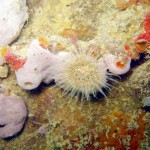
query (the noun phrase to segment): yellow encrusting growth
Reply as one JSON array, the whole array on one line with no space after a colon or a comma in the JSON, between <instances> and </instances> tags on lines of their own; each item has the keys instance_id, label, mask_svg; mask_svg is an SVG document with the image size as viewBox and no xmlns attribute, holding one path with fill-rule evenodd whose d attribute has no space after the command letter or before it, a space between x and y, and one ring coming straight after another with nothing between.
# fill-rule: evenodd
<instances>
[{"instance_id":1,"label":"yellow encrusting growth","mask_svg":"<svg viewBox=\"0 0 150 150\"><path fill-rule=\"evenodd\" d=\"M72 24L70 19L69 18L69 17L71 14L70 8L68 7L72 1L71 2L68 0L64 0L60 2L59 0L55 0L51 1L52 0L45 0L47 1L43 1L39 6L35 8L31 6L32 7L30 10L30 19L28 23L28 27L27 29L23 31L23 33L26 37L21 36L19 40L24 41L26 44L31 38L44 37L49 37L54 34L57 34L65 28L70 28Z\"/></svg>"},{"instance_id":2,"label":"yellow encrusting growth","mask_svg":"<svg viewBox=\"0 0 150 150\"><path fill-rule=\"evenodd\" d=\"M2 49L0 51L0 56L3 57L4 57L7 52L8 48L6 47L2 47Z\"/></svg>"},{"instance_id":3,"label":"yellow encrusting growth","mask_svg":"<svg viewBox=\"0 0 150 150\"><path fill-rule=\"evenodd\" d=\"M40 37L38 38L40 46L46 49L47 47L48 49L49 43L48 39L47 39L43 37Z\"/></svg>"}]
</instances>

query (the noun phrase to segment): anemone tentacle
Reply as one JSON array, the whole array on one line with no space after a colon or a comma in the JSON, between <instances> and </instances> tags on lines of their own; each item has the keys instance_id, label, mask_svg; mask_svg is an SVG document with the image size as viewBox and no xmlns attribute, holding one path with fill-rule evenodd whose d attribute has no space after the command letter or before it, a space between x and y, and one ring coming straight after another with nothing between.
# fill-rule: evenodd
<instances>
[{"instance_id":1,"label":"anemone tentacle","mask_svg":"<svg viewBox=\"0 0 150 150\"><path fill-rule=\"evenodd\" d=\"M103 96L107 98L107 97L103 90L104 88L110 91L110 86L108 82L109 79L112 80L112 74L107 72L107 67L104 61L98 61L98 59L93 57L89 51L84 51L81 49L76 49L75 51L71 52L65 57L60 59L52 68L53 72L51 75L52 75L58 87L64 90L63 95L69 94L70 99L72 99L75 95L83 101L84 98L88 100L89 100L91 95L95 96L96 98L96 93L100 92Z\"/></svg>"}]
</instances>

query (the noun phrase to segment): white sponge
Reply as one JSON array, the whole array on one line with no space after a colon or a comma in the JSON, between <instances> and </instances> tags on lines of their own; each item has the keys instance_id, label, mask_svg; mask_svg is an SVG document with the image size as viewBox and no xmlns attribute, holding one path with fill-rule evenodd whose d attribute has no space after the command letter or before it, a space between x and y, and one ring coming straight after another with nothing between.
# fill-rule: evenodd
<instances>
[{"instance_id":1,"label":"white sponge","mask_svg":"<svg viewBox=\"0 0 150 150\"><path fill-rule=\"evenodd\" d=\"M31 44L28 50L27 56L27 60L23 67L19 69L15 72L16 74L18 84L24 89L29 90L36 88L40 85L41 82L48 83L49 83L53 80L50 74L52 70L51 71L51 66L57 61L57 57L49 51L48 50L41 47L39 42L38 40L34 40Z\"/></svg>"},{"instance_id":2,"label":"white sponge","mask_svg":"<svg viewBox=\"0 0 150 150\"><path fill-rule=\"evenodd\" d=\"M28 10L26 4L26 0L1 0L0 3L0 46L4 46L9 44L16 39L19 35L21 30L24 25L25 21L27 21L28 17Z\"/></svg>"},{"instance_id":3,"label":"white sponge","mask_svg":"<svg viewBox=\"0 0 150 150\"><path fill-rule=\"evenodd\" d=\"M112 73L117 75L121 75L127 73L128 72L130 68L131 58L127 58L128 60L126 62L124 67L122 68L119 67L115 64L120 60L114 55L110 54L107 54L103 55L103 57L107 66L108 70Z\"/></svg>"}]
</instances>

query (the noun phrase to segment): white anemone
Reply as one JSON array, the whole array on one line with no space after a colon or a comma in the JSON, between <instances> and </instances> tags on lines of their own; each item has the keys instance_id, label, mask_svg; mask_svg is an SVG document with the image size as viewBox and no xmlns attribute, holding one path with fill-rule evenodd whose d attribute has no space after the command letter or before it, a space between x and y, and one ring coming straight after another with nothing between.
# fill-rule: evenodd
<instances>
[{"instance_id":1,"label":"white anemone","mask_svg":"<svg viewBox=\"0 0 150 150\"><path fill-rule=\"evenodd\" d=\"M101 92L105 97L104 91L103 93L103 88L109 88L108 86L109 84L107 83L108 75L106 66L104 62L100 62L95 58L89 54L80 50L80 51L73 52L67 53L64 55L58 54L59 60L53 67L53 78L55 79L56 85L60 87L62 89L64 89L64 94L69 94L71 98L72 99L76 94L79 98L80 95L82 99L86 98L88 100L90 99L90 95L94 95L94 97L97 92Z\"/></svg>"}]
</instances>

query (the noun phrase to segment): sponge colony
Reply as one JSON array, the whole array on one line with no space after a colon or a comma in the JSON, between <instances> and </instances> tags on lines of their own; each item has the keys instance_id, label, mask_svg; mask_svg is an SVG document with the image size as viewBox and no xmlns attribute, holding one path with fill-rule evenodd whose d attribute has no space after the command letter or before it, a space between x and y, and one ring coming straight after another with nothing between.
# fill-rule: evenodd
<instances>
[{"instance_id":1,"label":"sponge colony","mask_svg":"<svg viewBox=\"0 0 150 150\"><path fill-rule=\"evenodd\" d=\"M9 44L15 40L19 35L22 28L25 22L26 20L27 22L28 16L26 2L26 0L1 0L0 9L0 42L0 46L4 46Z\"/></svg>"},{"instance_id":2,"label":"sponge colony","mask_svg":"<svg viewBox=\"0 0 150 150\"><path fill-rule=\"evenodd\" d=\"M16 71L15 72L17 79L17 81L20 86L21 87L26 90L31 90L37 88L40 84L41 82L48 83L49 83L54 79L49 75L51 72L52 71L50 66L54 64L56 60L57 59L54 54L53 54L46 49L42 48L40 45L39 40L35 39L37 40L33 40L33 41L29 47L27 54L27 58L26 63L23 65L24 66Z\"/></svg>"},{"instance_id":3,"label":"sponge colony","mask_svg":"<svg viewBox=\"0 0 150 150\"><path fill-rule=\"evenodd\" d=\"M14 135L19 132L22 128L24 124L27 114L27 109L25 103L20 99L16 97L12 96L6 96L0 93L0 137L2 138L6 138Z\"/></svg>"}]
</instances>

